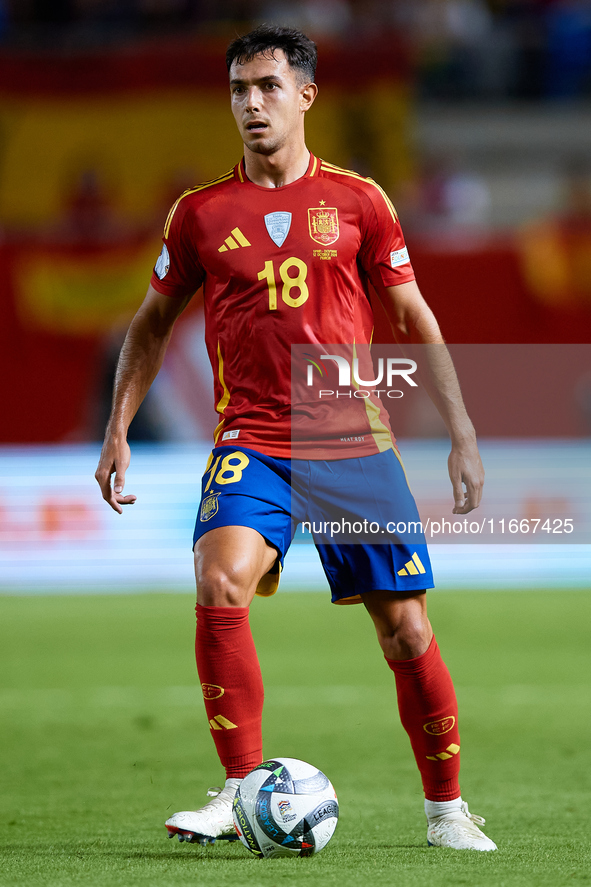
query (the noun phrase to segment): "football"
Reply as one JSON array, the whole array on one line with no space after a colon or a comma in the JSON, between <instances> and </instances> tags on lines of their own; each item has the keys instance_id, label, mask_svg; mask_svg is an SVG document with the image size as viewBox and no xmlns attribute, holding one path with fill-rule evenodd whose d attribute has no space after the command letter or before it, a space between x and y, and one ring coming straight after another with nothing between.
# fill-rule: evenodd
<instances>
[{"instance_id":1,"label":"football","mask_svg":"<svg viewBox=\"0 0 591 887\"><path fill-rule=\"evenodd\" d=\"M242 781L236 794L233 809L234 824L240 839L246 848L259 858L298 856L311 856L325 847L335 831L339 811L336 793L329 779L317 768L301 760L289 758L278 758L264 762L251 771Z\"/></svg>"}]
</instances>

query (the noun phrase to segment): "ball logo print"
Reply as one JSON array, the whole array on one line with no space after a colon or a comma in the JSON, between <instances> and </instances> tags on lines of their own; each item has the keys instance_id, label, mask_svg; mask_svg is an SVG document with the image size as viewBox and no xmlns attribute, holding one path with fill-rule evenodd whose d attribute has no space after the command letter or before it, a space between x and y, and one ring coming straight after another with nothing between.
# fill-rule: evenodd
<instances>
[{"instance_id":1,"label":"ball logo print","mask_svg":"<svg viewBox=\"0 0 591 887\"><path fill-rule=\"evenodd\" d=\"M263 763L251 771L242 781L237 791L233 807L234 825L242 843L258 858L297 856L311 856L325 847L335 830L339 812L337 796L331 783L324 773L306 762L290 758L279 758Z\"/></svg>"},{"instance_id":2,"label":"ball logo print","mask_svg":"<svg viewBox=\"0 0 591 887\"><path fill-rule=\"evenodd\" d=\"M292 821L297 818L297 814L292 813L293 808L288 800L279 801L277 805L283 822L288 822Z\"/></svg>"}]
</instances>

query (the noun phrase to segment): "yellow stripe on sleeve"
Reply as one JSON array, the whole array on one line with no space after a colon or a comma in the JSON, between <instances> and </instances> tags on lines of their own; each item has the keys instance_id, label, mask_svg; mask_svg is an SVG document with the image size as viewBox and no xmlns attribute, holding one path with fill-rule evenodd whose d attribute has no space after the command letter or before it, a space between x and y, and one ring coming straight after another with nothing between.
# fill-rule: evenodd
<instances>
[{"instance_id":1,"label":"yellow stripe on sleeve","mask_svg":"<svg viewBox=\"0 0 591 887\"><path fill-rule=\"evenodd\" d=\"M233 168L232 170L215 179L187 190L179 197L173 205L166 219L164 230L164 237L168 238L172 221L177 208L182 199L192 194L208 188L227 180L233 177L234 173Z\"/></svg>"},{"instance_id":2,"label":"yellow stripe on sleeve","mask_svg":"<svg viewBox=\"0 0 591 887\"><path fill-rule=\"evenodd\" d=\"M353 178L370 184L376 188L382 196L393 219L397 222L398 218L396 210L389 197L379 184L372 179L364 177L353 171L343 169L322 160L321 170Z\"/></svg>"}]
</instances>

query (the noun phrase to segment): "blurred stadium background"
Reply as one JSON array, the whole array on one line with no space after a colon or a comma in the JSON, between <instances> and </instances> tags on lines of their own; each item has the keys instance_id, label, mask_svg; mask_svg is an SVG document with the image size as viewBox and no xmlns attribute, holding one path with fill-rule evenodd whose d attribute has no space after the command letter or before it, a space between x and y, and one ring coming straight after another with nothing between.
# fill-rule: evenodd
<instances>
[{"instance_id":1,"label":"blurred stadium background","mask_svg":"<svg viewBox=\"0 0 591 887\"><path fill-rule=\"evenodd\" d=\"M115 360L128 323L145 292L168 208L184 188L222 173L240 157L240 143L228 108L224 50L229 39L262 21L294 24L318 41L320 98L308 117L308 145L318 155L378 179L399 210L418 280L450 344L481 346L476 355L457 350L460 373L497 495L506 492L507 519L553 514L577 519L582 544L591 540L591 108L591 1L581 0L310 0L296 4L269 0L0 0L0 260L2 265L0 463L0 590L7 592L191 590L190 536L201 474L215 422L210 372L202 340L200 296L180 320L162 371L132 427L134 454L127 487L139 495L138 504L119 519L100 500L93 476L108 408ZM433 556L440 587L589 587L589 545L471 546L434 545ZM449 498L440 427L421 407L398 415L394 424L417 494L427 509ZM322 587L323 579L308 545L295 546L284 582L289 589ZM384 317L378 315L376 340L389 342Z\"/></svg>"}]
</instances>

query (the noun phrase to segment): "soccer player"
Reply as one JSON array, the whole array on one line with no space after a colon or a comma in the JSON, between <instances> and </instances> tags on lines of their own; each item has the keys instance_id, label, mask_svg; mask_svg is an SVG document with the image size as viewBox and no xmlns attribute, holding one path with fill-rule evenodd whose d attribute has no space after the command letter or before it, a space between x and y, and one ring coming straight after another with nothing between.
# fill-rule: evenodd
<instances>
[{"instance_id":1,"label":"soccer player","mask_svg":"<svg viewBox=\"0 0 591 887\"><path fill-rule=\"evenodd\" d=\"M126 438L128 426L161 365L173 325L197 289L203 284L207 347L214 374L216 408L221 417L205 474L194 539L197 604L196 660L210 730L227 777L224 788L199 810L177 813L165 823L170 834L191 842L234 837L232 802L241 778L262 761L263 683L247 615L254 594L273 594L296 524L339 499L346 514L352 489L360 502L374 503L382 515L394 507L411 514L414 505L380 400L355 401L355 410L342 409L344 428L317 429L323 445L298 462L297 490L292 489L290 346L296 344L322 351L323 344L342 343L361 348L372 340L371 284L384 305L398 343L434 345L426 361L425 382L452 438L449 465L456 514L466 514L479 505L484 474L472 425L465 411L455 373L433 315L418 290L395 209L375 182L316 158L306 147L303 118L315 99L316 45L294 29L263 26L231 43L227 53L232 111L244 144L244 156L230 172L181 194L166 220L162 249L145 299L132 322L120 355L110 418L96 476L106 501L119 513L136 498L123 492L130 453ZM484 820L469 813L458 783L460 742L455 691L427 618L425 589L434 585L423 536L414 543L393 540L387 544L315 539L335 603L362 601L374 623L380 646L395 677L401 721L409 736L424 787L429 844L460 849L495 850L495 844L476 826Z\"/></svg>"}]
</instances>

